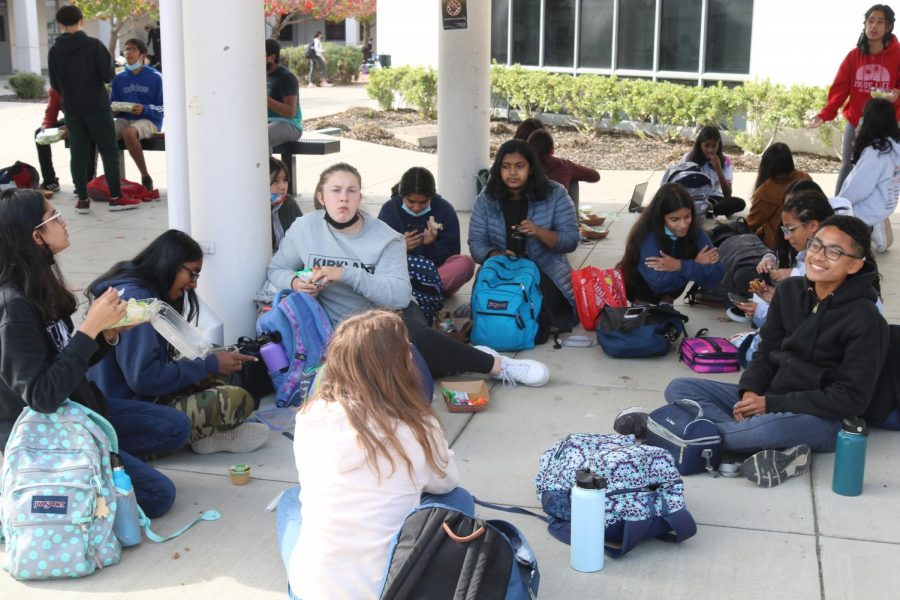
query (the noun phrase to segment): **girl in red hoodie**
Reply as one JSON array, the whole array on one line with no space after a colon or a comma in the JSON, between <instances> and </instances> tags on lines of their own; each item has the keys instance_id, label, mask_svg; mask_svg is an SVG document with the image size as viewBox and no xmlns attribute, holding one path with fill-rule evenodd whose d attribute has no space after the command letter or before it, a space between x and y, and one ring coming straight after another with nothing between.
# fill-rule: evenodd
<instances>
[{"instance_id":1,"label":"girl in red hoodie","mask_svg":"<svg viewBox=\"0 0 900 600\"><path fill-rule=\"evenodd\" d=\"M883 4L875 4L865 14L864 29L857 43L857 47L848 54L842 63L830 88L826 105L808 126L814 128L835 118L839 109L844 106L842 113L847 120L842 143L842 163L837 182L835 194L839 193L842 185L851 168L851 158L855 137L855 130L859 123L866 102L875 94L886 98L895 104L900 119L900 88L900 44L893 34L895 15L890 6Z\"/></svg>"}]
</instances>

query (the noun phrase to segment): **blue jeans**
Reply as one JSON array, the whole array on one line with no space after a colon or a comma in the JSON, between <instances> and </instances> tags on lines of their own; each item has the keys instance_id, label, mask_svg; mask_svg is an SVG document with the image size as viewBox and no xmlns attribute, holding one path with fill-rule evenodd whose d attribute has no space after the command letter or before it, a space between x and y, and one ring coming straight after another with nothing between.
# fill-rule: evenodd
<instances>
[{"instance_id":1,"label":"blue jeans","mask_svg":"<svg viewBox=\"0 0 900 600\"><path fill-rule=\"evenodd\" d=\"M173 481L143 461L147 456L166 454L179 450L187 443L191 429L190 420L186 414L170 407L149 402L109 398L107 406L107 418L116 430L119 444L119 454L126 471L132 480L138 504L149 518L156 518L166 513L174 503L176 491Z\"/></svg>"},{"instance_id":2,"label":"blue jeans","mask_svg":"<svg viewBox=\"0 0 900 600\"><path fill-rule=\"evenodd\" d=\"M276 523L279 546L286 573L289 569L291 555L299 537L301 522L299 491L301 486L297 485L290 488L283 492L277 507ZM419 504L438 503L446 505L462 513L469 515L474 515L475 509L473 498L469 492L463 488L459 487L445 494L437 494L423 493ZM293 600L297 598L292 592L288 583L288 597Z\"/></svg>"},{"instance_id":3,"label":"blue jeans","mask_svg":"<svg viewBox=\"0 0 900 600\"><path fill-rule=\"evenodd\" d=\"M670 404L679 399L690 399L699 403L702 408L704 417L716 423L722 437L723 449L734 453L749 454L762 450L784 448L806 443L814 451L833 453L840 424L840 419L828 419L806 414L782 412L757 415L739 422L733 418L733 408L740 398L738 385L695 378L676 378L665 388L665 399Z\"/></svg>"}]
</instances>

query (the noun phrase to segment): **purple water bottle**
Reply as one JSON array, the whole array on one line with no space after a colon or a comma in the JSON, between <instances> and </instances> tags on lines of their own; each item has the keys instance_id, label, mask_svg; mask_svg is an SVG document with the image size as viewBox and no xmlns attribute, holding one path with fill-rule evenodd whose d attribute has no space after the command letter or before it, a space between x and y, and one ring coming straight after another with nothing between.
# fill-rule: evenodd
<instances>
[{"instance_id":1,"label":"purple water bottle","mask_svg":"<svg viewBox=\"0 0 900 600\"><path fill-rule=\"evenodd\" d=\"M268 340L260 348L260 354L265 364L268 371L272 373L279 372L286 372L289 366L289 361L285 352L280 343L281 337L278 332L273 332L264 337Z\"/></svg>"}]
</instances>

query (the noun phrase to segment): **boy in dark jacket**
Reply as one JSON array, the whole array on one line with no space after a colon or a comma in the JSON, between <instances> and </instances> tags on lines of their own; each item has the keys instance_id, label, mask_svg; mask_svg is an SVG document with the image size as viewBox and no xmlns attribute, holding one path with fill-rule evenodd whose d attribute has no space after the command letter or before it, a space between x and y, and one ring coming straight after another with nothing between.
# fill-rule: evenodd
<instances>
[{"instance_id":1,"label":"boy in dark jacket","mask_svg":"<svg viewBox=\"0 0 900 600\"><path fill-rule=\"evenodd\" d=\"M56 18L61 34L48 54L48 68L51 87L62 95L62 108L65 113L71 149L71 172L77 196L76 213L87 213L91 209L86 187L86 174L91 141L97 146L103 162L105 175L110 189L109 210L121 210L139 205L141 200L121 199L118 150L109 99L105 86L113 77L112 61L108 51L100 41L83 33L83 15L78 7L66 4L57 11Z\"/></svg>"},{"instance_id":2,"label":"boy in dark jacket","mask_svg":"<svg viewBox=\"0 0 900 600\"><path fill-rule=\"evenodd\" d=\"M811 450L833 452L842 419L867 414L879 374L888 352L888 326L876 307L878 297L877 270L871 255L869 228L856 217L837 216L827 219L808 243L805 277L788 278L779 285L760 333L762 342L738 385L692 378L678 378L671 382L664 393L669 404L684 397L701 403L705 417L717 423L725 450L743 454L756 453L742 463L741 472L758 486L771 487L809 470Z\"/></svg>"}]
</instances>

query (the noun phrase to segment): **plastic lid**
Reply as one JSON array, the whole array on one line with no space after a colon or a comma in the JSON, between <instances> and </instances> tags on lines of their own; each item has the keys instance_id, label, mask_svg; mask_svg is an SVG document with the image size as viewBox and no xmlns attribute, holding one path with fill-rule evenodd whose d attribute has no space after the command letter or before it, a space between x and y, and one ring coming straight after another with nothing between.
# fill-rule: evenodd
<instances>
[{"instance_id":1,"label":"plastic lid","mask_svg":"<svg viewBox=\"0 0 900 600\"><path fill-rule=\"evenodd\" d=\"M860 417L850 417L844 419L842 422L842 429L844 432L866 436L869 434L869 429L864 419Z\"/></svg>"},{"instance_id":2,"label":"plastic lid","mask_svg":"<svg viewBox=\"0 0 900 600\"><path fill-rule=\"evenodd\" d=\"M608 485L607 481L604 477L595 476L593 482L595 489L606 489Z\"/></svg>"}]
</instances>

